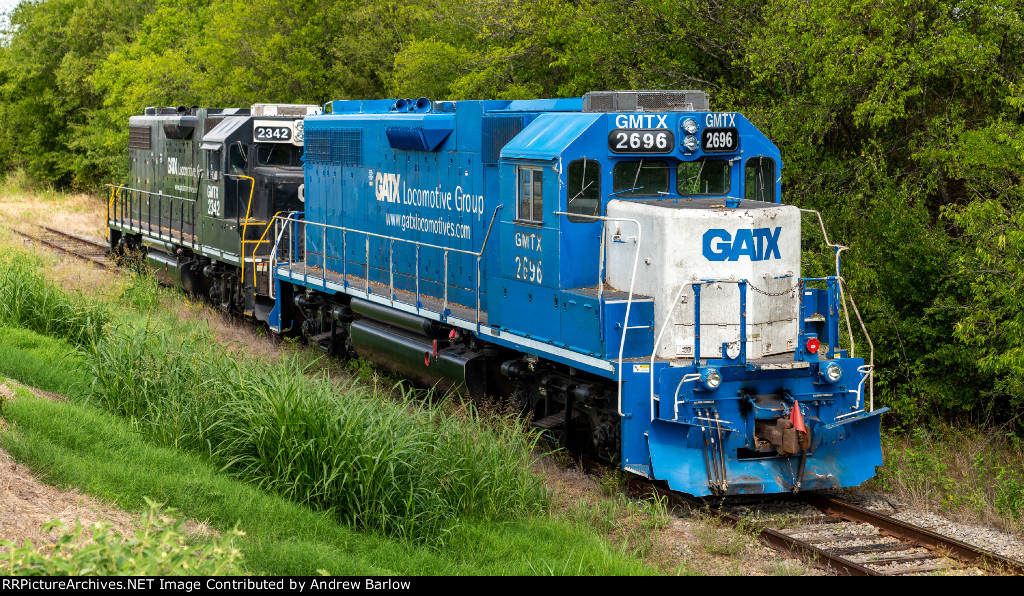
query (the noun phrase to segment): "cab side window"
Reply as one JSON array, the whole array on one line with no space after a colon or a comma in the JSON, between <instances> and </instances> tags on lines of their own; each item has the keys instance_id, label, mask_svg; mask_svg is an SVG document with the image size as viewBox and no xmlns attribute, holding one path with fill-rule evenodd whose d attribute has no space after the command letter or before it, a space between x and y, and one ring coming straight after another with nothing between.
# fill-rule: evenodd
<instances>
[{"instance_id":1,"label":"cab side window","mask_svg":"<svg viewBox=\"0 0 1024 596\"><path fill-rule=\"evenodd\" d=\"M599 162L595 160L584 159L571 162L568 167L567 176L567 213L574 214L592 216L600 215L601 197L601 168ZM572 222L591 222L596 220L589 217L575 217L569 214L568 219Z\"/></svg>"},{"instance_id":2,"label":"cab side window","mask_svg":"<svg viewBox=\"0 0 1024 596\"><path fill-rule=\"evenodd\" d=\"M539 167L533 167L519 166L517 170L517 209L516 220L531 223L541 223L543 219L543 169Z\"/></svg>"},{"instance_id":3,"label":"cab side window","mask_svg":"<svg viewBox=\"0 0 1024 596\"><path fill-rule=\"evenodd\" d=\"M620 198L639 197L657 197L669 193L670 171L667 163L660 161L652 161L640 160L638 161L619 161L613 167L613 193Z\"/></svg>"},{"instance_id":4,"label":"cab side window","mask_svg":"<svg viewBox=\"0 0 1024 596\"><path fill-rule=\"evenodd\" d=\"M745 189L744 199L768 202L775 202L775 163L773 159L759 156L747 159L745 167L744 185Z\"/></svg>"},{"instance_id":5,"label":"cab side window","mask_svg":"<svg viewBox=\"0 0 1024 596\"><path fill-rule=\"evenodd\" d=\"M229 173L234 174L246 174L248 157L248 147L240 143L236 143L230 146L229 155Z\"/></svg>"},{"instance_id":6,"label":"cab side window","mask_svg":"<svg viewBox=\"0 0 1024 596\"><path fill-rule=\"evenodd\" d=\"M206 152L208 160L206 166L207 179L211 180L220 180L221 160L221 152L218 150L207 150Z\"/></svg>"}]
</instances>

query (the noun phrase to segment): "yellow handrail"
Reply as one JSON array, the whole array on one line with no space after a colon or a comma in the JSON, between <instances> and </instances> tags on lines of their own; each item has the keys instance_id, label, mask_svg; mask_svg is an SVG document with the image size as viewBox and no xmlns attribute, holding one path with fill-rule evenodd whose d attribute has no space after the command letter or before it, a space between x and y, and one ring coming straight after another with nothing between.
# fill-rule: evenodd
<instances>
[{"instance_id":1,"label":"yellow handrail","mask_svg":"<svg viewBox=\"0 0 1024 596\"><path fill-rule=\"evenodd\" d=\"M242 273L240 282L244 289L244 243L246 235L247 226L250 218L252 198L254 193L255 185L255 180L251 177L242 175L238 175L238 178L245 178L251 181L251 185L246 217L243 226L241 237L242 242L241 247L242 248L241 253L242 258L241 267ZM254 269L253 278L255 285L255 262L253 268Z\"/></svg>"},{"instance_id":2,"label":"yellow handrail","mask_svg":"<svg viewBox=\"0 0 1024 596\"><path fill-rule=\"evenodd\" d=\"M246 241L243 236L243 248L242 252L243 260L243 271L244 269L244 245L246 242L255 243L252 254L253 262L253 279L255 285L256 275L256 250L258 250L259 245L263 243L268 232L275 218L284 211L279 211L274 214L270 221L266 224L265 229L259 240Z\"/></svg>"}]
</instances>

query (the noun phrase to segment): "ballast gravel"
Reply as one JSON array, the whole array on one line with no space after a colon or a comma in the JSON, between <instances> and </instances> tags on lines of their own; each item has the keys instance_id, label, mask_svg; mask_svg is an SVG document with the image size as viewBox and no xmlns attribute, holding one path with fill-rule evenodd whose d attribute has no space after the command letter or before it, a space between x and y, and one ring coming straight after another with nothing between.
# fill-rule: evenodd
<instances>
[{"instance_id":1,"label":"ballast gravel","mask_svg":"<svg viewBox=\"0 0 1024 596\"><path fill-rule=\"evenodd\" d=\"M952 521L940 515L930 512L912 510L909 506L890 501L886 496L874 493L852 493L842 495L843 499L860 506L924 528L934 532L984 549L1005 557L1024 562L1024 537L1005 532L983 525Z\"/></svg>"},{"instance_id":2,"label":"ballast gravel","mask_svg":"<svg viewBox=\"0 0 1024 596\"><path fill-rule=\"evenodd\" d=\"M838 496L848 502L983 549L1005 557L1024 562L1024 539L1020 536L982 525L954 521L932 512L916 510L883 494L866 492L844 492ZM833 541L826 540L831 537L875 535L878 531L869 525L852 523L832 524L807 524L810 517L821 514L819 510L807 504L779 500L745 504L735 503L722 508L740 517L770 519L777 528L781 525L781 531L800 538L813 536L817 541L816 546L828 549L847 548L870 544L872 539ZM907 561L888 565L885 570L911 575L917 574L940 573L950 575L982 573L979 569L967 567L960 569L955 565L937 571L932 562ZM915 549L901 552L903 559L926 552L922 550ZM869 564L870 559L852 555L850 559Z\"/></svg>"}]
</instances>

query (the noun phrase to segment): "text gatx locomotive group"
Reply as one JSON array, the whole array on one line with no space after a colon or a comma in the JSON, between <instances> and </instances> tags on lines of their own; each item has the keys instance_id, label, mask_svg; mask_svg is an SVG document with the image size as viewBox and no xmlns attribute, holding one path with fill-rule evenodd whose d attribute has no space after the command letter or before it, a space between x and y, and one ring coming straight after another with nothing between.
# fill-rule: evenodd
<instances>
[{"instance_id":1,"label":"text gatx locomotive group","mask_svg":"<svg viewBox=\"0 0 1024 596\"><path fill-rule=\"evenodd\" d=\"M337 101L319 106L257 104L250 110L150 109L130 121L131 184L112 188L109 210L111 248L144 248L157 271L197 294L264 321L276 332L300 332L332 353L369 357L423 383L462 387L474 396L510 397L564 443L609 458L631 473L667 481L673 489L695 495L764 493L856 485L871 477L881 460L878 414L869 397L871 365L855 355L836 245L836 275L813 279L801 277L801 209L779 203L781 158L776 147L740 114L709 111L705 93L691 91L591 92L583 98L518 101Z\"/></svg>"}]
</instances>

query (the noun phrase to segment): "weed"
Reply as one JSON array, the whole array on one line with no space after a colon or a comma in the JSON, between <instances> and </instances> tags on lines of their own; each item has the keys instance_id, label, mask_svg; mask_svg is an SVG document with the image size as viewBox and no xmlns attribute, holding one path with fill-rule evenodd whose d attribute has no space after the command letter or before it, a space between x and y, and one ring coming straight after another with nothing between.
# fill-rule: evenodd
<instances>
[{"instance_id":1,"label":"weed","mask_svg":"<svg viewBox=\"0 0 1024 596\"><path fill-rule=\"evenodd\" d=\"M66 339L77 345L84 345L99 336L109 317L104 309L93 304L80 295L67 294L44 279L39 270L38 258L8 250L0 249L0 324L19 326L50 336Z\"/></svg>"},{"instance_id":2,"label":"weed","mask_svg":"<svg viewBox=\"0 0 1024 596\"><path fill-rule=\"evenodd\" d=\"M746 533L737 529L724 527L721 521L713 516L707 515L694 525L693 533L704 552L714 555L734 556L744 551L752 542L751 537Z\"/></svg>"},{"instance_id":3,"label":"weed","mask_svg":"<svg viewBox=\"0 0 1024 596\"><path fill-rule=\"evenodd\" d=\"M496 517L542 511L548 500L542 480L528 472L537 435L525 432L524 423L511 418L501 425L484 424L473 411L457 416L446 415L441 408L416 402L417 392L398 387L381 395L352 382L337 384L322 376L312 376L293 358L267 364L232 357L217 347L182 340L142 327L125 325L114 328L91 347L90 362L95 381L91 399L106 409L128 417L142 431L164 443L200 451L236 475L298 502L331 512L349 524L415 540L442 540L464 516Z\"/></svg>"},{"instance_id":4,"label":"weed","mask_svg":"<svg viewBox=\"0 0 1024 596\"><path fill-rule=\"evenodd\" d=\"M767 572L773 576L800 576L805 574L807 569L795 562L784 560L769 562L767 568Z\"/></svg>"},{"instance_id":5,"label":"weed","mask_svg":"<svg viewBox=\"0 0 1024 596\"><path fill-rule=\"evenodd\" d=\"M627 487L627 479L625 473L616 468L607 468L602 474L598 480L599 485L603 494L607 496L614 496L619 494Z\"/></svg>"},{"instance_id":6,"label":"weed","mask_svg":"<svg viewBox=\"0 0 1024 596\"><path fill-rule=\"evenodd\" d=\"M1020 472L1019 463L1024 453L1012 440L995 431L983 432L976 429L948 426L941 426L927 431L920 429L906 435L882 435L886 462L874 482L884 490L894 492L901 499L922 507L932 507L965 520L994 522L1010 530L1019 529L1024 517L1024 475Z\"/></svg>"},{"instance_id":7,"label":"weed","mask_svg":"<svg viewBox=\"0 0 1024 596\"><path fill-rule=\"evenodd\" d=\"M236 574L242 561L242 555L232 542L244 534L236 529L215 542L195 547L189 547L181 530L182 522L173 518L176 513L173 509L161 510L159 505L148 499L149 509L144 515L142 526L133 537L122 537L109 523L97 522L90 527L91 538L82 546L84 529L80 522L72 530L57 519L43 526L43 533L58 529L64 531L52 546L36 548L29 540L19 547L8 541L0 541L7 553L0 566L7 573L20 576L111 575L213 575Z\"/></svg>"},{"instance_id":8,"label":"weed","mask_svg":"<svg viewBox=\"0 0 1024 596\"><path fill-rule=\"evenodd\" d=\"M160 304L161 292L158 282L150 271L134 272L130 275L130 280L124 288L121 295L122 302L126 303L138 311L145 312L152 310Z\"/></svg>"}]
</instances>

